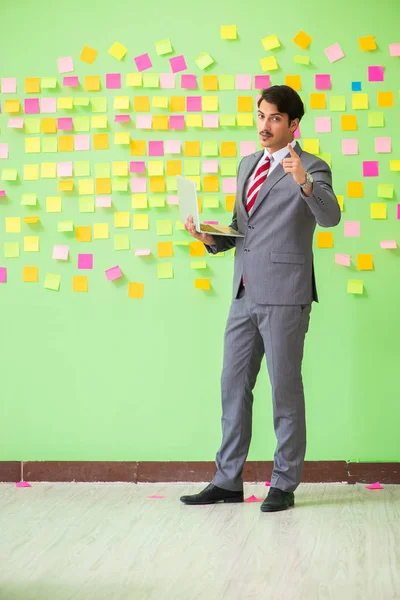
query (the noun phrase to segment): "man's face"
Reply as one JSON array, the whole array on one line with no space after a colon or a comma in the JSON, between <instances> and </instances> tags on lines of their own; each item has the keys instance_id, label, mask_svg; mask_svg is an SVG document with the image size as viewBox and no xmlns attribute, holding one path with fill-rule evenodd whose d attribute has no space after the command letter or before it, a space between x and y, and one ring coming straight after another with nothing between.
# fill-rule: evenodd
<instances>
[{"instance_id":1,"label":"man's face","mask_svg":"<svg viewBox=\"0 0 400 600\"><path fill-rule=\"evenodd\" d=\"M259 136L260 144L267 149L271 154L285 146L293 140L294 133L299 123L299 119L295 119L289 123L289 118L287 113L280 113L276 105L270 103L263 99L258 108L257 119L257 127Z\"/></svg>"}]
</instances>

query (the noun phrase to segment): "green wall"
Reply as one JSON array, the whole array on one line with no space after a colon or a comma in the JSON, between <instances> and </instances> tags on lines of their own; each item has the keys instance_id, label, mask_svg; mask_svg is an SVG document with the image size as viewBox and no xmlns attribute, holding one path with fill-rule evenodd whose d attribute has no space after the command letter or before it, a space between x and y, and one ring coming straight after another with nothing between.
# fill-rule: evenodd
<instances>
[{"instance_id":1,"label":"green wall","mask_svg":"<svg viewBox=\"0 0 400 600\"><path fill-rule=\"evenodd\" d=\"M308 433L307 460L399 461L398 427L400 412L397 372L398 362L399 251L380 249L380 240L399 239L397 213L399 172L389 171L389 159L400 159L399 124L399 59L389 56L388 44L399 41L398 25L400 10L392 0L369 4L361 1L317 4L310 0L272 5L205 1L201 3L105 1L56 3L44 0L35 3L21 0L16 4L1 2L0 77L17 77L17 98L24 99L23 82L25 77L59 76L56 58L73 55L76 75L101 75L103 88L106 72L136 73L133 57L148 51L153 61L152 73L170 73L168 57L156 56L154 42L170 37L176 54L185 54L189 74L204 75L193 60L202 52L209 52L216 62L205 71L210 74L262 74L259 58L275 54L281 69L270 73L272 84L282 84L286 74L300 74L307 112L301 125L301 138L319 138L322 153L331 153L335 193L345 197L341 224L333 230L334 248L314 250L320 305L314 303L304 362ZM157 241L189 240L185 231L176 230L177 207L149 208L150 231L113 230L113 211L132 211L130 192L113 194L113 208L79 213L79 195L58 193L56 178L27 182L22 179L23 164L90 159L93 174L95 162L141 160L129 156L129 148L110 144L110 150L65 154L24 154L24 131L8 130L4 102L8 96L1 94L0 143L9 143L10 159L0 161L0 168L17 168L20 176L16 184L0 181L8 196L0 199L0 266L7 266L8 282L0 285L0 362L1 384L0 423L0 460L212 460L220 441L220 405L219 386L224 329L230 302L233 259L229 253L218 259L207 257L207 270L191 270L188 246L175 246L173 259L157 259ZM269 383L264 362L255 391L254 428L250 459L272 459L275 447ZM358 114L358 131L340 131L340 111L310 110L308 101L316 73L331 73L332 89L326 95L345 95L348 114ZM139 132L139 139L256 141L256 129L238 127L178 132ZM57 232L57 222L71 218L77 226L109 221L111 239L76 243L74 235ZM23 236L33 231L23 223L21 233L5 233L5 217L39 214L40 253L23 251ZM351 110L351 81L362 81L362 91L369 94L369 111L384 111L385 128L367 128L367 110ZM387 220L370 219L370 203L382 201L377 196L377 183L394 183L395 197L387 201ZM258 92L201 92L188 93L219 95L221 113L236 113L236 96ZM109 135L123 128L113 122L112 96L137 94L133 88L100 91L99 95L108 97ZM89 273L89 293L72 293L71 276ZM377 90L395 91L395 108L377 108ZM341 156L341 139L359 138L359 156ZM69 244L71 258L66 264L52 260L53 244ZM373 253L374 271L358 272L356 266L356 254ZM347 56L331 65L323 50L338 41ZM219 209L203 211L203 218L229 222L221 191ZM374 154L375 136L392 137L392 154ZM62 214L46 213L46 196L64 195ZM94 271L77 271L77 253L94 253ZM22 283L22 267L30 264L39 266L39 283ZM315 134L314 117L332 116L332 133ZM367 82L367 65L384 65L384 83ZM362 160L379 160L379 177L362 178ZM119 62L106 52L116 40L129 47L126 58ZM172 219L173 236L157 237L155 227L157 219ZM364 198L347 198L347 181L364 181ZM129 233L130 251L113 250L113 233ZM302 29L314 38L307 52L300 49L291 40ZM357 38L374 34L378 47L374 52L360 52ZM239 37L235 42L220 39L222 24L237 24ZM344 238L344 221L361 221L361 237ZM78 60L84 44L100 51L92 66ZM260 39L276 33L282 45L277 51L265 52ZM145 283L144 299L127 298L129 281ZM3 242L20 241L20 258L4 258ZM157 263L173 262L174 279L157 279ZM46 272L62 275L58 293L43 287ZM125 277L113 283L106 281L104 270L119 263ZM40 204L33 210L20 205L22 193L37 192ZM365 292L360 296L347 293L347 279L363 279ZM140 95L177 95L187 93L179 88L179 73L176 90L140 90ZM70 93L59 86L56 92L42 91L42 96L88 96L82 89ZM211 292L194 289L195 277L210 277ZM335 253L351 254L351 268L335 264ZM310 55L310 66L294 64L293 57L298 54ZM134 250L151 247L151 257L135 257ZM68 116L68 111L59 111L56 116Z\"/></svg>"}]
</instances>

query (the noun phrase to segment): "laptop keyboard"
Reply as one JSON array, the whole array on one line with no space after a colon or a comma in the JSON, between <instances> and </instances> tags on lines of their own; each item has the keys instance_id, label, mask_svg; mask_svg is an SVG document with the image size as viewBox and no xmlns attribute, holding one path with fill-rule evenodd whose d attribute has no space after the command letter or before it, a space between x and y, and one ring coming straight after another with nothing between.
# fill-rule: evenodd
<instances>
[{"instance_id":1,"label":"laptop keyboard","mask_svg":"<svg viewBox=\"0 0 400 600\"><path fill-rule=\"evenodd\" d=\"M218 231L217 229L207 224L201 224L200 228L202 232L214 232Z\"/></svg>"}]
</instances>

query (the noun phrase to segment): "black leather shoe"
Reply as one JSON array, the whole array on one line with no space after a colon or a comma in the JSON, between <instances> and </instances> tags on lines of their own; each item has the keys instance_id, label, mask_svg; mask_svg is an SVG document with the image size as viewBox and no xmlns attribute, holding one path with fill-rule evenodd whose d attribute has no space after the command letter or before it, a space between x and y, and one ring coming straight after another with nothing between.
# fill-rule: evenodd
<instances>
[{"instance_id":1,"label":"black leather shoe","mask_svg":"<svg viewBox=\"0 0 400 600\"><path fill-rule=\"evenodd\" d=\"M220 488L210 483L207 487L198 494L182 496L180 499L184 504L193 505L198 505L220 503L228 503L243 502L244 497L243 495L243 491L231 491Z\"/></svg>"},{"instance_id":2,"label":"black leather shoe","mask_svg":"<svg viewBox=\"0 0 400 600\"><path fill-rule=\"evenodd\" d=\"M286 492L274 487L270 487L268 495L263 502L260 507L261 511L266 512L273 512L285 510L293 506L294 506L294 492Z\"/></svg>"}]
</instances>

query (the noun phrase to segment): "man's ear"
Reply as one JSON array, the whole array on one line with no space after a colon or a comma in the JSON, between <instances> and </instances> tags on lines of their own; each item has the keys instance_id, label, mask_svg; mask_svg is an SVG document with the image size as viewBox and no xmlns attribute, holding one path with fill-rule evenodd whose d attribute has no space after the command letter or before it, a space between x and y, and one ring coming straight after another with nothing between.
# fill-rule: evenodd
<instances>
[{"instance_id":1,"label":"man's ear","mask_svg":"<svg viewBox=\"0 0 400 600\"><path fill-rule=\"evenodd\" d=\"M299 119L297 118L295 119L293 119L290 124L290 129L293 133L296 130L299 125Z\"/></svg>"}]
</instances>

